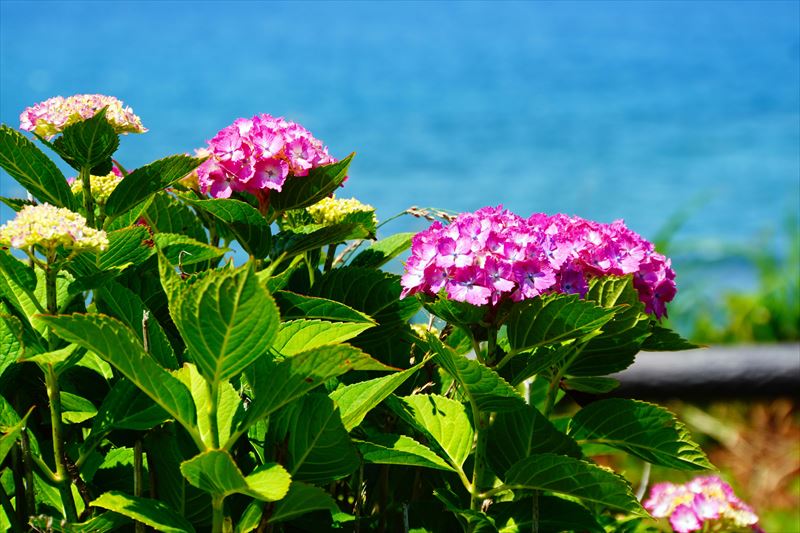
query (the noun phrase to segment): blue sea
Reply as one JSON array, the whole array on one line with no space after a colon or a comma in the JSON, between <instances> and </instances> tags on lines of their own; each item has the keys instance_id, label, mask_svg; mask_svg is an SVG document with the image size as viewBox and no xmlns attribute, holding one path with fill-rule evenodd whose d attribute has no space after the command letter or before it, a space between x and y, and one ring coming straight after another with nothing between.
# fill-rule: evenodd
<instances>
[{"instance_id":1,"label":"blue sea","mask_svg":"<svg viewBox=\"0 0 800 533\"><path fill-rule=\"evenodd\" d=\"M339 157L357 152L344 194L374 205L383 220L415 204L463 211L500 203L523 216L537 211L570 213L606 222L621 218L642 235L655 239L670 218L684 219L672 238L679 283L746 285L754 279L745 262L725 259L731 250L771 245L757 239L766 231L781 232L786 218L800 212L800 5L797 1L623 2L128 2L1 2L0 7L0 120L16 128L22 109L57 94L100 93L118 96L139 115L150 132L124 138L117 158L129 169L166 155L192 151L236 118L262 113L281 115L305 125ZM387 226L387 231L422 230L425 222L406 216ZM3 197L24 193L4 172L0 178ZM0 222L11 217L10 209L1 209Z\"/></svg>"}]
</instances>

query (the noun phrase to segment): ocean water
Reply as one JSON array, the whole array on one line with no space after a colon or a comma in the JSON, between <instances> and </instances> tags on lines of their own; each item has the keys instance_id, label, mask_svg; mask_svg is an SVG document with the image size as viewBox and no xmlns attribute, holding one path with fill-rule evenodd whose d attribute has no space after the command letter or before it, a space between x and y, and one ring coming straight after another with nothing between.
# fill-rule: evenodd
<instances>
[{"instance_id":1,"label":"ocean water","mask_svg":"<svg viewBox=\"0 0 800 533\"><path fill-rule=\"evenodd\" d=\"M673 237L690 262L717 261L729 247L747 247L762 230L779 230L786 216L800 212L800 3L795 1L627 2L190 2L0 2L0 121L16 128L21 110L51 96L93 92L115 95L133 107L151 132L124 138L117 158L129 169L172 153L190 152L238 117L270 112L304 124L339 157L357 152L344 194L374 205L383 220L413 204L462 211L500 203L523 216L538 211L568 213L607 222L621 217L640 234L654 238L670 216L688 210L688 217ZM734 261L710 270L684 268L688 282L748 283L747 266ZM392 231L423 229L424 222L406 216L386 227ZM2 196L20 196L22 190L3 172L0 181ZM12 216L3 206L0 222Z\"/></svg>"}]
</instances>

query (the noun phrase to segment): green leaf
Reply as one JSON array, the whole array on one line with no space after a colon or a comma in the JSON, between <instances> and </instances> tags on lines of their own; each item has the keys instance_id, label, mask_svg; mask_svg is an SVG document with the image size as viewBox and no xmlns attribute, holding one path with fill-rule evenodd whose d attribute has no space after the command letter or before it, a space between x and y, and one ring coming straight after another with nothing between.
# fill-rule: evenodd
<instances>
[{"instance_id":1,"label":"green leaf","mask_svg":"<svg viewBox=\"0 0 800 533\"><path fill-rule=\"evenodd\" d=\"M363 420L367 413L383 401L421 367L423 362L403 371L365 381L358 382L338 389L328 395L338 405L344 426L348 432L358 426Z\"/></svg>"},{"instance_id":2,"label":"green leaf","mask_svg":"<svg viewBox=\"0 0 800 533\"><path fill-rule=\"evenodd\" d=\"M152 357L145 352L136 336L120 322L104 315L91 315L74 314L57 316L40 316L39 320L53 328L57 335L66 340L80 345L92 351L119 370L123 375L134 383L188 430L196 430L196 415L193 400L189 391L180 381L158 365Z\"/></svg>"},{"instance_id":3,"label":"green leaf","mask_svg":"<svg viewBox=\"0 0 800 533\"><path fill-rule=\"evenodd\" d=\"M513 352L522 352L540 346L553 344L583 337L597 330L613 318L616 310L603 308L589 301L582 300L576 295L559 294L539 297L514 304L507 320L507 336Z\"/></svg>"},{"instance_id":4,"label":"green leaf","mask_svg":"<svg viewBox=\"0 0 800 533\"><path fill-rule=\"evenodd\" d=\"M562 381L561 385L565 389L578 391L595 394L605 394L615 389L620 385L619 381L613 378L603 377L568 377Z\"/></svg>"},{"instance_id":5,"label":"green leaf","mask_svg":"<svg viewBox=\"0 0 800 533\"><path fill-rule=\"evenodd\" d=\"M279 447L285 442L286 457L283 462L293 479L316 484L323 484L347 476L359 467L359 458L346 430L342 424L340 415L332 400L325 395L317 394L310 394L299 399L270 418L268 441Z\"/></svg>"},{"instance_id":6,"label":"green leaf","mask_svg":"<svg viewBox=\"0 0 800 533\"><path fill-rule=\"evenodd\" d=\"M148 312L139 296L122 285L112 281L95 291L95 301L99 312L119 319L133 331L139 339L143 341L143 321L144 313ZM179 365L177 358L160 323L151 315L146 324L149 352L160 365L169 369L177 369Z\"/></svg>"},{"instance_id":7,"label":"green leaf","mask_svg":"<svg viewBox=\"0 0 800 533\"><path fill-rule=\"evenodd\" d=\"M246 203L235 199L190 200L184 199L193 206L209 214L227 226L248 254L257 258L262 258L269 254L271 241L270 225L257 209Z\"/></svg>"},{"instance_id":8,"label":"green leaf","mask_svg":"<svg viewBox=\"0 0 800 533\"><path fill-rule=\"evenodd\" d=\"M273 191L270 195L270 205L276 211L284 211L306 207L314 204L328 196L338 188L347 176L347 171L354 154L352 154L338 162L314 168L310 170L308 175L304 177L290 177L284 184L281 192Z\"/></svg>"},{"instance_id":9,"label":"green leaf","mask_svg":"<svg viewBox=\"0 0 800 533\"><path fill-rule=\"evenodd\" d=\"M103 174L110 173L110 158L119 146L119 137L106 117L106 107L98 112L92 117L73 124L64 128L62 135L55 140L52 146L63 159L74 168L79 170L83 167L94 168L104 164L109 167Z\"/></svg>"},{"instance_id":10,"label":"green leaf","mask_svg":"<svg viewBox=\"0 0 800 533\"><path fill-rule=\"evenodd\" d=\"M436 298L425 295L418 296L424 306L429 312L450 324L464 328L468 330L471 325L477 324L483 320L489 310L489 306L477 306L464 302L455 301L448 298L444 288Z\"/></svg>"},{"instance_id":11,"label":"green leaf","mask_svg":"<svg viewBox=\"0 0 800 533\"><path fill-rule=\"evenodd\" d=\"M170 296L170 311L199 371L210 383L218 383L237 375L257 359L266 353L277 333L280 320L277 307L268 292L259 284L250 264L240 268L211 271L181 291L179 296Z\"/></svg>"},{"instance_id":12,"label":"green leaf","mask_svg":"<svg viewBox=\"0 0 800 533\"><path fill-rule=\"evenodd\" d=\"M375 242L369 247L358 254L349 264L353 266L367 268L379 268L409 248L415 233L411 232L395 234Z\"/></svg>"},{"instance_id":13,"label":"green leaf","mask_svg":"<svg viewBox=\"0 0 800 533\"><path fill-rule=\"evenodd\" d=\"M62 420L67 423L73 423L77 424L93 418L98 413L97 409L91 401L77 395L65 391L61 391L60 396L62 408Z\"/></svg>"},{"instance_id":14,"label":"green leaf","mask_svg":"<svg viewBox=\"0 0 800 533\"><path fill-rule=\"evenodd\" d=\"M147 245L146 241L150 240L150 235L146 228L139 226L108 232L109 247L101 253L97 261L97 267L102 270L142 263L153 254L153 248Z\"/></svg>"},{"instance_id":15,"label":"green leaf","mask_svg":"<svg viewBox=\"0 0 800 533\"><path fill-rule=\"evenodd\" d=\"M508 469L517 462L532 455L544 453L551 453L579 458L583 455L581 449L574 440L560 431L545 417L535 408L528 404L517 410L495 414L494 422L490 425L487 458L492 469L500 478L504 478Z\"/></svg>"},{"instance_id":16,"label":"green leaf","mask_svg":"<svg viewBox=\"0 0 800 533\"><path fill-rule=\"evenodd\" d=\"M512 411L521 408L525 403L519 393L493 370L485 366L476 360L469 359L462 355L458 355L450 348L442 344L435 335L428 334L427 339L428 344L435 352L434 361L438 364L460 384L463 391L474 405L481 411L492 412Z\"/></svg>"},{"instance_id":17,"label":"green leaf","mask_svg":"<svg viewBox=\"0 0 800 533\"><path fill-rule=\"evenodd\" d=\"M273 293L273 297L280 309L280 314L283 320L289 320L302 318L346 322L367 323L376 324L369 316L346 305L332 300L299 294L288 291L280 290Z\"/></svg>"},{"instance_id":18,"label":"green leaf","mask_svg":"<svg viewBox=\"0 0 800 533\"><path fill-rule=\"evenodd\" d=\"M591 281L586 298L608 309L617 307L616 313L610 321L603 326L601 335L590 340L582 350L579 356L569 367L566 373L575 376L599 376L609 374L623 370L632 364L649 332L649 316L644 313L644 305L639 301L638 291L633 287L632 276L597 278Z\"/></svg>"},{"instance_id":19,"label":"green leaf","mask_svg":"<svg viewBox=\"0 0 800 533\"><path fill-rule=\"evenodd\" d=\"M117 429L124 429L145 431L154 428L170 418L169 414L162 408L156 404L130 381L123 378L114 385L103 401L93 421L93 425L90 433L86 438L81 450L89 450L103 439L111 431Z\"/></svg>"},{"instance_id":20,"label":"green leaf","mask_svg":"<svg viewBox=\"0 0 800 533\"><path fill-rule=\"evenodd\" d=\"M132 171L118 184L108 199L105 208L106 213L110 219L120 215L157 192L169 186L182 178L199 166L205 160L184 155L175 155L161 159Z\"/></svg>"},{"instance_id":21,"label":"green leaf","mask_svg":"<svg viewBox=\"0 0 800 533\"><path fill-rule=\"evenodd\" d=\"M351 267L340 267L332 270L317 280L311 289L311 295L338 301L370 316L377 322L379 326L366 330L350 343L394 366L407 366L411 348L415 338L408 322L419 310L420 304L416 298L399 299L402 289L399 276L371 269Z\"/></svg>"},{"instance_id":22,"label":"green leaf","mask_svg":"<svg viewBox=\"0 0 800 533\"><path fill-rule=\"evenodd\" d=\"M222 496L239 493L253 497L262 501L275 501L284 497L288 491L292 479L283 467L274 463L262 465L245 478L230 455L224 450L208 450L181 464L181 472L190 484L213 495Z\"/></svg>"},{"instance_id":23,"label":"green leaf","mask_svg":"<svg viewBox=\"0 0 800 533\"><path fill-rule=\"evenodd\" d=\"M641 349L647 351L674 351L687 350L701 348L702 346L696 345L681 337L678 333L673 330L659 326L655 321L651 321L651 330L650 334L642 344Z\"/></svg>"},{"instance_id":24,"label":"green leaf","mask_svg":"<svg viewBox=\"0 0 800 533\"><path fill-rule=\"evenodd\" d=\"M182 235L167 233L157 233L153 235L153 240L156 246L160 249L171 264L178 265L188 265L215 259L226 253L229 249L215 247Z\"/></svg>"},{"instance_id":25,"label":"green leaf","mask_svg":"<svg viewBox=\"0 0 800 533\"><path fill-rule=\"evenodd\" d=\"M11 255L8 251L0 249L0 270L17 285L22 288L29 291L35 291L37 284L37 277L33 268Z\"/></svg>"},{"instance_id":26,"label":"green leaf","mask_svg":"<svg viewBox=\"0 0 800 533\"><path fill-rule=\"evenodd\" d=\"M90 506L102 508L113 511L161 531L169 533L180 533L193 532L194 528L190 523L168 506L157 500L133 496L117 491L111 491L103 494L92 502Z\"/></svg>"},{"instance_id":27,"label":"green leaf","mask_svg":"<svg viewBox=\"0 0 800 533\"><path fill-rule=\"evenodd\" d=\"M473 430L466 408L462 403L437 395L414 395L401 398L393 396L387 400L388 406L404 420L418 430L430 441L436 444L453 467L459 470L470 453L473 443Z\"/></svg>"},{"instance_id":28,"label":"green leaf","mask_svg":"<svg viewBox=\"0 0 800 533\"><path fill-rule=\"evenodd\" d=\"M646 402L617 398L595 401L581 409L573 418L569 426L569 434L580 443L607 445L622 450L639 457L650 463L682 470L701 470L713 468L701 448L693 442L687 429L666 409Z\"/></svg>"},{"instance_id":29,"label":"green leaf","mask_svg":"<svg viewBox=\"0 0 800 533\"><path fill-rule=\"evenodd\" d=\"M621 476L588 462L560 455L550 454L540 454L528 457L518 462L509 469L506 475L505 484L513 489L541 490L569 496L634 515L647 517L648 515L632 493L629 483Z\"/></svg>"},{"instance_id":30,"label":"green leaf","mask_svg":"<svg viewBox=\"0 0 800 533\"><path fill-rule=\"evenodd\" d=\"M275 257L285 254L287 258L310 251L318 249L330 244L338 244L349 240L369 238L371 234L367 227L358 223L341 223L327 226L312 225L286 229L275 235L274 245L271 254Z\"/></svg>"},{"instance_id":31,"label":"green leaf","mask_svg":"<svg viewBox=\"0 0 800 533\"><path fill-rule=\"evenodd\" d=\"M281 323L271 349L283 355L289 356L324 345L344 342L355 337L375 324L370 323L340 322L331 322L319 320L309 320L299 319Z\"/></svg>"},{"instance_id":32,"label":"green leaf","mask_svg":"<svg viewBox=\"0 0 800 533\"><path fill-rule=\"evenodd\" d=\"M2 197L0 195L0 201L11 209L15 212L19 212L25 207L31 205L37 205L35 201L27 199Z\"/></svg>"},{"instance_id":33,"label":"green leaf","mask_svg":"<svg viewBox=\"0 0 800 533\"><path fill-rule=\"evenodd\" d=\"M85 349L75 344L71 344L63 348L43 353L26 354L17 361L22 362L31 362L41 366L42 368L52 364L57 375L61 374L76 364L81 357L86 353Z\"/></svg>"},{"instance_id":34,"label":"green leaf","mask_svg":"<svg viewBox=\"0 0 800 533\"><path fill-rule=\"evenodd\" d=\"M0 166L12 177L41 202L46 202L59 207L65 207L74 211L77 207L73 196L65 177L54 163L26 137L5 125L0 125Z\"/></svg>"},{"instance_id":35,"label":"green leaf","mask_svg":"<svg viewBox=\"0 0 800 533\"><path fill-rule=\"evenodd\" d=\"M538 494L538 527L540 533L562 533L566 531L601 533L605 531L588 509L577 502L566 500L558 497ZM513 502L498 502L492 505L490 512L493 516L498 527L501 532L509 532L528 531L532 529L532 504L531 497L526 497Z\"/></svg>"},{"instance_id":36,"label":"green leaf","mask_svg":"<svg viewBox=\"0 0 800 533\"><path fill-rule=\"evenodd\" d=\"M413 466L449 471L453 472L454 468L431 450L410 437L403 435L381 434L370 435L369 441L354 441L365 463Z\"/></svg>"},{"instance_id":37,"label":"green leaf","mask_svg":"<svg viewBox=\"0 0 800 533\"><path fill-rule=\"evenodd\" d=\"M2 436L0 436L0 464L4 461L8 453L14 445L26 427L27 419L34 407L31 407L24 417L18 421L13 425L8 424L7 421L12 421L17 417L15 411L12 416L4 415L1 420L0 431L2 431ZM4 408L11 409L3 399ZM0 490L3 490L1 486Z\"/></svg>"},{"instance_id":38,"label":"green leaf","mask_svg":"<svg viewBox=\"0 0 800 533\"><path fill-rule=\"evenodd\" d=\"M295 355L277 363L264 358L257 361L247 372L247 378L255 396L237 430L240 434L257 421L271 414L329 380L352 370L390 370L363 352L349 345L329 345L320 347Z\"/></svg>"},{"instance_id":39,"label":"green leaf","mask_svg":"<svg viewBox=\"0 0 800 533\"><path fill-rule=\"evenodd\" d=\"M328 510L332 513L338 512L338 507L328 492L318 487L300 482L296 481L292 481L288 492L285 497L276 503L273 512L270 517L269 523L276 523L286 521L314 511Z\"/></svg>"},{"instance_id":40,"label":"green leaf","mask_svg":"<svg viewBox=\"0 0 800 533\"><path fill-rule=\"evenodd\" d=\"M169 233L183 235L205 244L208 244L208 237L205 230L198 220L197 214L193 210L166 191L162 191L153 195L150 202L145 202L138 205L145 207L145 213L147 222L151 229L157 233ZM127 217L127 215L116 218L115 223ZM136 222L138 216L131 221ZM129 214L138 210L134 209Z\"/></svg>"},{"instance_id":41,"label":"green leaf","mask_svg":"<svg viewBox=\"0 0 800 533\"><path fill-rule=\"evenodd\" d=\"M241 405L240 397L228 381L220 382L217 394L217 415L216 420L211 420L209 415L211 411L211 392L205 379L200 375L195 366L187 363L175 374L191 392L198 415L198 428L203 441L209 449L215 447L212 435L216 430L220 442L225 443L230 436L234 418Z\"/></svg>"},{"instance_id":42,"label":"green leaf","mask_svg":"<svg viewBox=\"0 0 800 533\"><path fill-rule=\"evenodd\" d=\"M67 523L64 521L58 521L49 516L43 515L29 517L29 523L39 531L44 531L62 533L102 533L118 531L131 522L130 518L114 512L109 511L98 515L80 523Z\"/></svg>"}]
</instances>

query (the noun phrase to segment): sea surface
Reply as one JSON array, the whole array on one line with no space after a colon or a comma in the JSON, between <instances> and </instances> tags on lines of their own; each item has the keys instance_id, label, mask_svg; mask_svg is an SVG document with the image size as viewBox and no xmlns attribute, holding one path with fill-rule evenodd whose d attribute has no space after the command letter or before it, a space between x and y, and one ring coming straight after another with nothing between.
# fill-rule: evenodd
<instances>
[{"instance_id":1,"label":"sea surface","mask_svg":"<svg viewBox=\"0 0 800 533\"><path fill-rule=\"evenodd\" d=\"M682 220L672 239L677 271L687 284L748 285L754 279L745 262L730 258L730 251L782 245L758 237L768 231L782 234L785 219L800 212L800 3L796 1L626 2L149 2L0 2L0 121L16 128L21 110L54 95L101 93L117 96L134 109L150 132L123 138L117 158L129 169L172 153L191 152L236 118L267 112L305 124L338 157L357 152L343 194L373 205L383 220L415 204L463 211L500 203L519 214L564 212L607 222L620 218L645 237L656 238L671 217ZM425 222L406 216L386 226L386 231L423 230ZM0 186L3 197L24 195L16 183L2 172ZM5 206L0 211L0 223L13 215Z\"/></svg>"}]
</instances>

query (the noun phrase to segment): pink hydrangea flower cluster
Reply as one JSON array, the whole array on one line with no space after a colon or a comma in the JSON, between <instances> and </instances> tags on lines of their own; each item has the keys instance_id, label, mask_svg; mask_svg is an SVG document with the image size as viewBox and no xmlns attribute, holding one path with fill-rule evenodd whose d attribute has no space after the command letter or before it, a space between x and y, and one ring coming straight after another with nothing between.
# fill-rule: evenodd
<instances>
[{"instance_id":1,"label":"pink hydrangea flower cluster","mask_svg":"<svg viewBox=\"0 0 800 533\"><path fill-rule=\"evenodd\" d=\"M446 226L438 222L414 237L411 252L401 281L403 288L402 297L419 292L434 296L444 289L449 299L475 305L496 304L506 298L518 301L553 292L586 295L590 278L600 276L633 274L634 284L647 311L658 317L667 316L666 305L677 293L669 258L655 252L653 245L626 227L622 221L604 224L561 214L553 215L535 214L525 219L499 207L484 207L473 213L462 213Z\"/></svg>"},{"instance_id":2,"label":"pink hydrangea flower cluster","mask_svg":"<svg viewBox=\"0 0 800 533\"><path fill-rule=\"evenodd\" d=\"M758 517L749 506L736 497L731 487L717 476L700 476L683 485L677 485L666 482L657 484L652 487L649 498L642 505L656 518L668 517L673 530L678 533L688 533L698 531L743 532L748 531L763 532L758 526Z\"/></svg>"},{"instance_id":3,"label":"pink hydrangea flower cluster","mask_svg":"<svg viewBox=\"0 0 800 533\"><path fill-rule=\"evenodd\" d=\"M117 133L142 133L148 131L143 126L140 118L128 107L115 97L96 94L78 94L66 98L57 96L35 105L24 110L20 117L20 129L33 132L45 138L50 139L64 130L67 126L92 118L100 109L107 108L106 117Z\"/></svg>"},{"instance_id":4,"label":"pink hydrangea flower cluster","mask_svg":"<svg viewBox=\"0 0 800 533\"><path fill-rule=\"evenodd\" d=\"M272 190L281 191L286 179L290 174L296 177L306 176L310 169L337 161L329 155L326 147L301 125L262 113L250 119L241 118L222 130L210 140L207 152L212 156L198 168L198 181L202 191L216 198L227 198L234 191L254 193Z\"/></svg>"}]
</instances>

